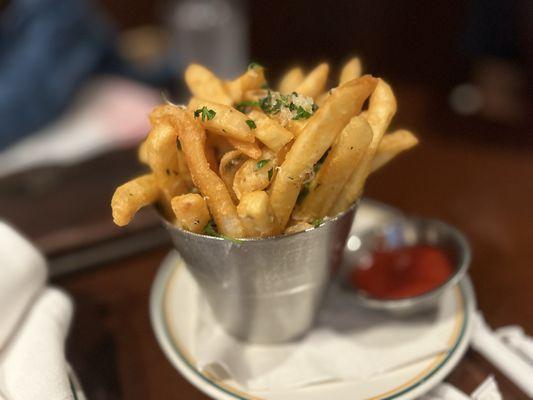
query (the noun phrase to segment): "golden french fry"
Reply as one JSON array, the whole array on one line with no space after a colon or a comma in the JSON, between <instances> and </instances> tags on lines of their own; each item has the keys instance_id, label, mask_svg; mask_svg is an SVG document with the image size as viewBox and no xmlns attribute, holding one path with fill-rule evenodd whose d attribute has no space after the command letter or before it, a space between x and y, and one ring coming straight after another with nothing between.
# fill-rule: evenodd
<instances>
[{"instance_id":1,"label":"golden french fry","mask_svg":"<svg viewBox=\"0 0 533 400\"><path fill-rule=\"evenodd\" d=\"M270 235L274 226L274 218L267 193L263 191L255 191L253 192L245 193L242 197L237 209L238 214L246 230L247 236L254 237L262 237Z\"/></svg>"},{"instance_id":2,"label":"golden french fry","mask_svg":"<svg viewBox=\"0 0 533 400\"><path fill-rule=\"evenodd\" d=\"M294 92L302 82L304 79L304 74L301 68L297 67L291 69L284 75L280 81L279 87L279 91L283 94L288 94Z\"/></svg>"},{"instance_id":3,"label":"golden french fry","mask_svg":"<svg viewBox=\"0 0 533 400\"><path fill-rule=\"evenodd\" d=\"M148 164L148 161L146 140L144 141L142 141L139 145L137 154L138 156L139 161L140 161L144 164Z\"/></svg>"},{"instance_id":4,"label":"golden french fry","mask_svg":"<svg viewBox=\"0 0 533 400\"><path fill-rule=\"evenodd\" d=\"M261 150L257 144L255 143L250 143L244 142L230 138L228 138L229 143L244 154L253 159L259 159L261 156Z\"/></svg>"},{"instance_id":5,"label":"golden french fry","mask_svg":"<svg viewBox=\"0 0 533 400\"><path fill-rule=\"evenodd\" d=\"M292 142L290 142L276 153L275 156L277 165L281 165L283 163L288 152L292 146ZM274 171L274 175L275 175L277 171L277 167Z\"/></svg>"},{"instance_id":6,"label":"golden french fry","mask_svg":"<svg viewBox=\"0 0 533 400\"><path fill-rule=\"evenodd\" d=\"M155 202L158 198L160 193L155 178L152 174L148 174L133 179L118 187L115 191L111 201L112 212L114 223L119 226L124 226L128 224L139 209Z\"/></svg>"},{"instance_id":7,"label":"golden french fry","mask_svg":"<svg viewBox=\"0 0 533 400\"><path fill-rule=\"evenodd\" d=\"M226 185L234 202L237 204L238 200L233 190L233 184L235 175L237 171L246 160L246 156L242 152L238 150L233 150L224 154L220 162L219 167L219 174L222 179Z\"/></svg>"},{"instance_id":8,"label":"golden french fry","mask_svg":"<svg viewBox=\"0 0 533 400\"><path fill-rule=\"evenodd\" d=\"M317 218L327 216L327 213L337 198L343 187L354 171L359 165L372 139L373 134L369 125L364 118L357 116L352 118L337 138L323 164L320 168L315 178L310 186L309 192L298 209L294 213L294 219L299 220L310 221Z\"/></svg>"},{"instance_id":9,"label":"golden french fry","mask_svg":"<svg viewBox=\"0 0 533 400\"><path fill-rule=\"evenodd\" d=\"M248 160L244 162L235 174L233 184L233 190L238 199L241 199L244 194L255 191L260 191L267 188L273 175L274 170L276 166L276 161L273 157L272 159L263 159L259 161L253 160Z\"/></svg>"},{"instance_id":10,"label":"golden french fry","mask_svg":"<svg viewBox=\"0 0 533 400\"><path fill-rule=\"evenodd\" d=\"M322 63L309 73L304 79L297 87L295 91L299 94L310 97L315 98L322 93L325 87L327 81L329 70L329 65L326 63Z\"/></svg>"},{"instance_id":11,"label":"golden french fry","mask_svg":"<svg viewBox=\"0 0 533 400\"><path fill-rule=\"evenodd\" d=\"M176 137L176 143L178 148L177 151L177 159L178 171L181 177L187 186L188 190L191 190L194 186L186 160L180 144L178 139Z\"/></svg>"},{"instance_id":12,"label":"golden french fry","mask_svg":"<svg viewBox=\"0 0 533 400\"><path fill-rule=\"evenodd\" d=\"M189 103L188 108L194 113L194 117L207 129L211 132L229 138L235 139L244 142L253 143L256 139L251 128L246 121L250 119L244 114L230 106L206 101L193 98Z\"/></svg>"},{"instance_id":13,"label":"golden french fry","mask_svg":"<svg viewBox=\"0 0 533 400\"><path fill-rule=\"evenodd\" d=\"M151 117L153 127L148 136L145 142L146 158L161 191L162 195L161 201L163 202L166 209L170 209L170 200L177 195L182 194L188 191L187 185L180 172L180 164L178 151L176 134L173 127L169 124L159 119L159 107L152 112Z\"/></svg>"},{"instance_id":14,"label":"golden french fry","mask_svg":"<svg viewBox=\"0 0 533 400\"><path fill-rule=\"evenodd\" d=\"M338 197L328 215L334 216L346 210L361 194L365 182L370 172L371 164L383 136L390 123L390 122L396 111L397 106L395 97L391 87L382 79L378 79L378 83L370 99L368 113L366 118L373 131L373 139L358 168L354 172Z\"/></svg>"},{"instance_id":15,"label":"golden french fry","mask_svg":"<svg viewBox=\"0 0 533 400\"><path fill-rule=\"evenodd\" d=\"M327 99L330 94L330 91L326 91L328 92L324 92L319 95L316 100L315 103L317 106L321 107Z\"/></svg>"},{"instance_id":16,"label":"golden french fry","mask_svg":"<svg viewBox=\"0 0 533 400\"><path fill-rule=\"evenodd\" d=\"M254 130L256 138L269 148L276 152L292 140L294 136L290 131L282 127L277 121L270 118L262 112L254 110L247 114L249 118L253 121L256 126Z\"/></svg>"},{"instance_id":17,"label":"golden french fry","mask_svg":"<svg viewBox=\"0 0 533 400\"><path fill-rule=\"evenodd\" d=\"M207 142L214 148L216 158L219 163L223 155L228 152L234 150L234 148L225 137L206 131L207 138Z\"/></svg>"},{"instance_id":18,"label":"golden french fry","mask_svg":"<svg viewBox=\"0 0 533 400\"><path fill-rule=\"evenodd\" d=\"M302 133L296 138L283 163L279 169L272 183L271 194L271 203L277 222L275 233L283 232L288 221L305 178L312 172L314 165L322 156L332 144L336 137L352 117L359 113L364 102L376 87L377 79L367 75L356 80L350 81L336 89L321 108L310 118Z\"/></svg>"},{"instance_id":19,"label":"golden french fry","mask_svg":"<svg viewBox=\"0 0 533 400\"><path fill-rule=\"evenodd\" d=\"M301 221L287 227L284 232L286 234L291 234L303 231L309 229L313 228L314 226L309 223Z\"/></svg>"},{"instance_id":20,"label":"golden french fry","mask_svg":"<svg viewBox=\"0 0 533 400\"><path fill-rule=\"evenodd\" d=\"M176 218L176 225L182 229L200 234L211 218L205 199L200 194L194 193L188 193L186 194L174 197L171 201L171 205Z\"/></svg>"},{"instance_id":21,"label":"golden french fry","mask_svg":"<svg viewBox=\"0 0 533 400\"><path fill-rule=\"evenodd\" d=\"M226 88L231 97L234 102L238 102L242 101L246 92L258 89L260 89L266 82L264 74L264 68L258 65L249 68L245 73L238 78L232 81L226 82Z\"/></svg>"},{"instance_id":22,"label":"golden french fry","mask_svg":"<svg viewBox=\"0 0 533 400\"><path fill-rule=\"evenodd\" d=\"M246 91L243 95L243 101L258 101L268 95L268 90L264 89L254 89L256 90L252 90Z\"/></svg>"},{"instance_id":23,"label":"golden french fry","mask_svg":"<svg viewBox=\"0 0 533 400\"><path fill-rule=\"evenodd\" d=\"M210 167L214 172L218 172L218 162L216 156L214 147L211 143L209 139L209 137L207 137L205 145L205 152L206 158Z\"/></svg>"},{"instance_id":24,"label":"golden french fry","mask_svg":"<svg viewBox=\"0 0 533 400\"><path fill-rule=\"evenodd\" d=\"M308 120L304 119L300 120L290 120L287 122L286 129L288 129L296 138L303 131L308 122Z\"/></svg>"},{"instance_id":25,"label":"golden french fry","mask_svg":"<svg viewBox=\"0 0 533 400\"><path fill-rule=\"evenodd\" d=\"M207 101L210 101L226 105L232 105L232 100L230 96L227 92L222 81L206 68L197 64L192 64L185 70L185 79L186 83L194 97Z\"/></svg>"},{"instance_id":26,"label":"golden french fry","mask_svg":"<svg viewBox=\"0 0 533 400\"><path fill-rule=\"evenodd\" d=\"M418 144L418 140L414 134L407 130L402 129L383 136L371 165L371 173L382 167L402 152L411 148Z\"/></svg>"},{"instance_id":27,"label":"golden french fry","mask_svg":"<svg viewBox=\"0 0 533 400\"><path fill-rule=\"evenodd\" d=\"M339 86L353 79L356 79L360 77L362 73L362 67L360 59L358 57L354 57L347 62L343 67L340 74L339 79Z\"/></svg>"},{"instance_id":28,"label":"golden french fry","mask_svg":"<svg viewBox=\"0 0 533 400\"><path fill-rule=\"evenodd\" d=\"M178 136L186 158L194 183L201 193L206 199L208 206L220 232L220 233L237 238L244 236L244 229L237 215L236 208L224 183L218 175L210 169L205 153L206 134L199 122L192 117L189 111L180 108L167 105L163 107L169 121L174 128Z\"/></svg>"}]
</instances>

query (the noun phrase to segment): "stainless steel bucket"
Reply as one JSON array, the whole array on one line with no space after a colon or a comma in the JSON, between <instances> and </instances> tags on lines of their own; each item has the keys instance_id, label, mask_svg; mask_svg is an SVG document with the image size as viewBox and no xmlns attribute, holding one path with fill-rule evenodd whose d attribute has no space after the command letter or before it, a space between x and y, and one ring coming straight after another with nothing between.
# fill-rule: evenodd
<instances>
[{"instance_id":1,"label":"stainless steel bucket","mask_svg":"<svg viewBox=\"0 0 533 400\"><path fill-rule=\"evenodd\" d=\"M167 222L163 222L170 234L175 247L183 258L189 270L202 290L218 322L232 335L243 340L258 343L276 343L289 341L303 335L312 325L333 273L338 268L348 234L353 222L356 204L349 210L313 229L293 234L260 239L245 239L235 242L220 238L191 233L180 229Z\"/></svg>"}]
</instances>

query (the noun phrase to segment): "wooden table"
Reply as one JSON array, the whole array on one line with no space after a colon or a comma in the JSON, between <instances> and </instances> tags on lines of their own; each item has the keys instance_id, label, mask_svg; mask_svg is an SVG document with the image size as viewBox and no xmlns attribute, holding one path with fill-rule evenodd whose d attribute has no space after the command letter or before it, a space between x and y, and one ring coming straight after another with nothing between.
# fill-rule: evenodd
<instances>
[{"instance_id":1,"label":"wooden table","mask_svg":"<svg viewBox=\"0 0 533 400\"><path fill-rule=\"evenodd\" d=\"M391 204L408 213L440 218L460 228L469 239L473 250L473 259L470 272L476 290L479 307L492 327L520 323L529 334L533 334L533 150L529 139L531 134L454 117L416 88L401 92L399 125L413 127L421 136L421 145L372 177L367 187L366 195ZM148 299L151 284L160 262L170 248L164 246L141 254L55 279L54 283L70 291L76 304L76 313L68 345L68 357L77 371L90 399L203 399L207 398L180 376L166 359L156 342L149 320ZM476 353L470 351L449 377L449 381L468 393L490 374L494 374L506 399L526 398L518 389ZM516 140L499 140L505 135L523 139L519 146Z\"/></svg>"}]
</instances>

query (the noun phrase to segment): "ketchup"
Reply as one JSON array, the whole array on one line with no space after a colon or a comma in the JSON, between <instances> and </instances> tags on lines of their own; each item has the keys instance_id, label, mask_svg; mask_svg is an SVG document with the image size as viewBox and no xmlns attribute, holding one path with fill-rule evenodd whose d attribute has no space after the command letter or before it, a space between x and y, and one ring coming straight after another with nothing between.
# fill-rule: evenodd
<instances>
[{"instance_id":1,"label":"ketchup","mask_svg":"<svg viewBox=\"0 0 533 400\"><path fill-rule=\"evenodd\" d=\"M398 299L420 295L441 285L452 275L454 268L444 252L437 247L426 245L417 245L390 250L379 250L374 252L368 262L357 266L353 271L350 277L351 284L359 290L373 297L388 299Z\"/></svg>"}]
</instances>

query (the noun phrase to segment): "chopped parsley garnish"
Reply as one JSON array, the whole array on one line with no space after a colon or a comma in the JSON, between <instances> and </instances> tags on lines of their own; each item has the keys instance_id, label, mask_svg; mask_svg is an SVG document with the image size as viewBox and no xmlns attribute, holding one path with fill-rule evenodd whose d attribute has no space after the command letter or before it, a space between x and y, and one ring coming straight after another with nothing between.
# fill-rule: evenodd
<instances>
[{"instance_id":1,"label":"chopped parsley garnish","mask_svg":"<svg viewBox=\"0 0 533 400\"><path fill-rule=\"evenodd\" d=\"M248 125L250 129L256 129L257 127L255 121L254 121L250 119L249 119L245 121L247 125Z\"/></svg>"},{"instance_id":2,"label":"chopped parsley garnish","mask_svg":"<svg viewBox=\"0 0 533 400\"><path fill-rule=\"evenodd\" d=\"M323 218L317 218L315 219L311 222L314 227L316 228L320 226L323 222L324 221Z\"/></svg>"},{"instance_id":3,"label":"chopped parsley garnish","mask_svg":"<svg viewBox=\"0 0 533 400\"><path fill-rule=\"evenodd\" d=\"M273 168L270 168L268 172L268 180L271 181L273 174Z\"/></svg>"},{"instance_id":4,"label":"chopped parsley garnish","mask_svg":"<svg viewBox=\"0 0 533 400\"><path fill-rule=\"evenodd\" d=\"M248 70L258 68L262 68L262 64L261 66L260 64L255 62L251 62L248 66L247 68Z\"/></svg>"},{"instance_id":5,"label":"chopped parsley garnish","mask_svg":"<svg viewBox=\"0 0 533 400\"><path fill-rule=\"evenodd\" d=\"M200 109L195 110L194 113L194 117L197 118L201 115L202 122L203 121L207 120L211 120L215 117L216 113L215 111L204 106Z\"/></svg>"},{"instance_id":6,"label":"chopped parsley garnish","mask_svg":"<svg viewBox=\"0 0 533 400\"><path fill-rule=\"evenodd\" d=\"M259 161L256 164L256 169L258 170L264 167L270 160L268 159L263 159Z\"/></svg>"},{"instance_id":7,"label":"chopped parsley garnish","mask_svg":"<svg viewBox=\"0 0 533 400\"><path fill-rule=\"evenodd\" d=\"M269 90L266 95L253 105L255 106L259 106L264 113L269 114L279 114L283 109L287 109L290 113L292 120L299 120L306 119L313 115L314 110L316 110L316 106L312 101L312 99L294 93L287 95L283 95L278 92L273 92Z\"/></svg>"},{"instance_id":8,"label":"chopped parsley garnish","mask_svg":"<svg viewBox=\"0 0 533 400\"><path fill-rule=\"evenodd\" d=\"M206 235L218 237L219 233L215 230L214 225L214 221L212 220L210 220L204 228L203 231Z\"/></svg>"},{"instance_id":9,"label":"chopped parsley garnish","mask_svg":"<svg viewBox=\"0 0 533 400\"><path fill-rule=\"evenodd\" d=\"M245 113L247 112L249 108L254 107L260 107L260 103L257 101L242 101L238 103L236 103L235 108L239 111Z\"/></svg>"},{"instance_id":10,"label":"chopped parsley garnish","mask_svg":"<svg viewBox=\"0 0 533 400\"><path fill-rule=\"evenodd\" d=\"M252 107L258 107L266 114L273 115L282 113L286 118L294 120L302 120L310 118L318 107L316 105L311 98L294 93L286 95L283 95L278 92L268 90L265 96L256 101L251 100L243 101L235 104L235 108L241 112L245 113L249 112Z\"/></svg>"},{"instance_id":11,"label":"chopped parsley garnish","mask_svg":"<svg viewBox=\"0 0 533 400\"><path fill-rule=\"evenodd\" d=\"M260 87L262 89L269 89L269 86L267 82L263 83Z\"/></svg>"},{"instance_id":12,"label":"chopped parsley garnish","mask_svg":"<svg viewBox=\"0 0 533 400\"><path fill-rule=\"evenodd\" d=\"M310 116L311 118L312 113L305 110L302 106L298 106L296 109L296 115L292 118L293 120L297 120L308 119Z\"/></svg>"},{"instance_id":13,"label":"chopped parsley garnish","mask_svg":"<svg viewBox=\"0 0 533 400\"><path fill-rule=\"evenodd\" d=\"M204 228L203 233L209 236L218 237L235 243L239 243L242 242L241 240L222 234L217 231L215 222L211 219Z\"/></svg>"}]
</instances>

